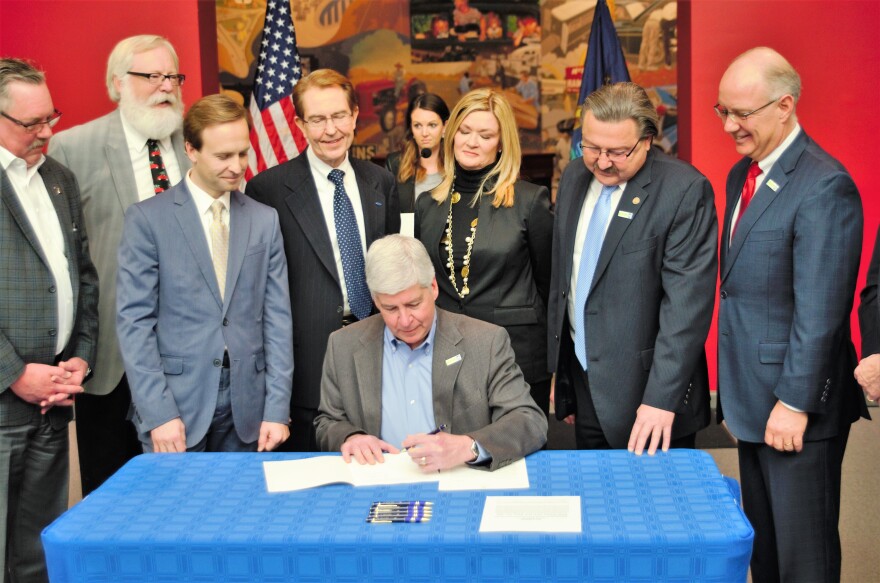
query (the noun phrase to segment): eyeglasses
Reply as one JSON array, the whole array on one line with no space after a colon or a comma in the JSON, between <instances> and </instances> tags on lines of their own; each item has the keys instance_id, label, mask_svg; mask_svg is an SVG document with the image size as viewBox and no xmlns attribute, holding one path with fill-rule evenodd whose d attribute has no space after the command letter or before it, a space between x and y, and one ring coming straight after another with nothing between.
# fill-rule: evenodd
<instances>
[{"instance_id":1,"label":"eyeglasses","mask_svg":"<svg viewBox=\"0 0 880 583\"><path fill-rule=\"evenodd\" d=\"M780 99L777 98L758 108L748 112L735 112L722 107L718 104L713 105L713 109L722 121L726 121L727 117L733 117L740 121L745 121L750 117L763 110L776 102Z\"/></svg>"},{"instance_id":2,"label":"eyeglasses","mask_svg":"<svg viewBox=\"0 0 880 583\"><path fill-rule=\"evenodd\" d=\"M173 86L178 87L184 84L186 75L182 74L168 74L168 75L156 73L147 73L131 71L127 71L127 74L141 77L148 80L151 85L160 85L166 80L170 81Z\"/></svg>"},{"instance_id":3,"label":"eyeglasses","mask_svg":"<svg viewBox=\"0 0 880 583\"><path fill-rule=\"evenodd\" d=\"M9 115L4 112L0 112L0 115L24 129L27 132L32 134L39 133L44 125L52 128L57 124L63 113L54 108L54 113L49 117L47 119L28 123L23 122Z\"/></svg>"},{"instance_id":4,"label":"eyeglasses","mask_svg":"<svg viewBox=\"0 0 880 583\"><path fill-rule=\"evenodd\" d=\"M341 129L346 129L349 125L352 119L352 112L338 112L328 116L315 116L302 120L306 125L316 131L321 131L325 130L329 121L332 121L334 126Z\"/></svg>"},{"instance_id":5,"label":"eyeglasses","mask_svg":"<svg viewBox=\"0 0 880 583\"><path fill-rule=\"evenodd\" d=\"M588 153L598 159L604 153L611 162L620 163L628 159L642 140L640 139L628 152L621 149L607 150L593 146L588 146L582 142L581 146L583 153Z\"/></svg>"}]
</instances>

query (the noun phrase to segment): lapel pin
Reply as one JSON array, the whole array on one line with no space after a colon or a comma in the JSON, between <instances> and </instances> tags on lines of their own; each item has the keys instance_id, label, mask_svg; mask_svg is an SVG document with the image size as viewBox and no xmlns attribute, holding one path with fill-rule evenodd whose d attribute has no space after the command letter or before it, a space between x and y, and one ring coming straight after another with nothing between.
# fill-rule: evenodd
<instances>
[{"instance_id":1,"label":"lapel pin","mask_svg":"<svg viewBox=\"0 0 880 583\"><path fill-rule=\"evenodd\" d=\"M449 358L445 361L446 366L450 366L462 360L462 358L461 354L458 354L454 356Z\"/></svg>"},{"instance_id":2,"label":"lapel pin","mask_svg":"<svg viewBox=\"0 0 880 583\"><path fill-rule=\"evenodd\" d=\"M631 212L621 210L618 212L618 216L627 219L631 220L633 217L633 213Z\"/></svg>"},{"instance_id":3,"label":"lapel pin","mask_svg":"<svg viewBox=\"0 0 880 583\"><path fill-rule=\"evenodd\" d=\"M632 204L637 205L641 202L641 199L638 197L634 197L632 200Z\"/></svg>"},{"instance_id":4,"label":"lapel pin","mask_svg":"<svg viewBox=\"0 0 880 583\"><path fill-rule=\"evenodd\" d=\"M778 191L779 187L779 185L773 180L768 178L767 183L768 187L774 191L774 192Z\"/></svg>"},{"instance_id":5,"label":"lapel pin","mask_svg":"<svg viewBox=\"0 0 880 583\"><path fill-rule=\"evenodd\" d=\"M62 193L61 189L59 186L55 185L54 184L53 189L54 194L59 195L63 194Z\"/></svg>"}]
</instances>

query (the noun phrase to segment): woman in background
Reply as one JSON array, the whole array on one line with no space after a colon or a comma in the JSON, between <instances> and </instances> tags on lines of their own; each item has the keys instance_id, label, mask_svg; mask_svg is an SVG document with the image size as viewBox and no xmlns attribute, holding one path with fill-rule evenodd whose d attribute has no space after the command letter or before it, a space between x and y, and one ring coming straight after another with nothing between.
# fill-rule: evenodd
<instances>
[{"instance_id":1,"label":"woman in background","mask_svg":"<svg viewBox=\"0 0 880 583\"><path fill-rule=\"evenodd\" d=\"M430 191L442 181L444 160L441 146L444 129L449 116L449 109L443 99L433 93L424 93L413 98L408 107L406 115L406 123L407 131L401 152L389 154L385 167L397 177L401 213L413 213L415 201L421 193Z\"/></svg>"},{"instance_id":2,"label":"woman in background","mask_svg":"<svg viewBox=\"0 0 880 583\"><path fill-rule=\"evenodd\" d=\"M509 334L517 362L530 386L533 398L546 415L549 411L550 375L546 364L547 304L549 289L553 217L547 188L518 180L522 154L514 114L507 100L499 92L485 88L471 91L460 100L450 116L443 148L444 178L429 196L423 196L416 201L415 234L426 247L435 267L439 289L438 306L449 311L465 314L504 327Z\"/></svg>"}]
</instances>

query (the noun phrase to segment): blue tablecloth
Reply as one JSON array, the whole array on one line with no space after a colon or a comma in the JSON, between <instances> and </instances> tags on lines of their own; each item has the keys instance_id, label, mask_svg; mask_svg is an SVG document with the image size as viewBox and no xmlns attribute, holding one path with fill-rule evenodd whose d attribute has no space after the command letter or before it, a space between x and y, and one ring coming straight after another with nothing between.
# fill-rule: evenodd
<instances>
[{"instance_id":1,"label":"blue tablecloth","mask_svg":"<svg viewBox=\"0 0 880 583\"><path fill-rule=\"evenodd\" d=\"M298 454L207 454L141 455L130 462L104 485L49 526L42 534L51 582L136 582L401 581L710 581L725 582L745 581L754 535L729 484L706 452L680 450L639 457L624 451L542 451L527 458L530 489L510 491L438 492L436 483L356 488L348 485L333 485L305 491L267 494L261 462L297 458ZM583 530L582 534L479 533L479 525L486 495L581 495ZM369 524L364 521L372 501L433 500L433 520L418 524Z\"/></svg>"}]
</instances>

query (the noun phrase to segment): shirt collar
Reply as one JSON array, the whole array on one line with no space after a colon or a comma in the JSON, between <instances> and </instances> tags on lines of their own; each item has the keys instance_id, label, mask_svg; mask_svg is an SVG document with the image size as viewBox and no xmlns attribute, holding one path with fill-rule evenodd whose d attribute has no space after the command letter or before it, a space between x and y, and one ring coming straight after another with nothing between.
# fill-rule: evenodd
<instances>
[{"instance_id":1,"label":"shirt collar","mask_svg":"<svg viewBox=\"0 0 880 583\"><path fill-rule=\"evenodd\" d=\"M33 165L32 167L28 168L25 160L17 157L4 147L0 145L0 166L4 171L8 172L11 165L17 161L19 161L26 169L26 174L31 177L40 167L45 161L45 155L42 155L38 162Z\"/></svg>"},{"instance_id":2,"label":"shirt collar","mask_svg":"<svg viewBox=\"0 0 880 583\"><path fill-rule=\"evenodd\" d=\"M209 194L195 184L195 182L191 179L190 174L193 170L189 170L186 175L186 184L191 194L200 216L211 212L210 209L215 200L220 200L228 213L230 206L230 192L224 192L219 199L215 199Z\"/></svg>"},{"instance_id":3,"label":"shirt collar","mask_svg":"<svg viewBox=\"0 0 880 583\"><path fill-rule=\"evenodd\" d=\"M428 335L423 343L411 350L414 352L424 349L426 355L431 349L433 347L437 324L437 312L435 307L433 322ZM402 345L406 346L409 348L407 344L402 341L397 339L386 325L384 328L384 341L387 348L394 352Z\"/></svg>"},{"instance_id":4,"label":"shirt collar","mask_svg":"<svg viewBox=\"0 0 880 583\"><path fill-rule=\"evenodd\" d=\"M794 128L781 144L762 160L758 162L758 165L764 175L767 174L775 163L794 141L800 133L801 129L800 125L796 124Z\"/></svg>"},{"instance_id":5,"label":"shirt collar","mask_svg":"<svg viewBox=\"0 0 880 583\"><path fill-rule=\"evenodd\" d=\"M314 154L313 150L310 146L306 151L306 156L313 171L327 179L330 172L335 169ZM346 176L352 176L353 171L348 154L347 152L345 158L343 161L336 169L343 171Z\"/></svg>"},{"instance_id":6,"label":"shirt collar","mask_svg":"<svg viewBox=\"0 0 880 583\"><path fill-rule=\"evenodd\" d=\"M127 121L124 112L120 109L120 117L127 142L131 148L138 152L146 150L147 141L154 138L143 134ZM171 151L171 138L169 136L161 140L157 140L162 150Z\"/></svg>"}]
</instances>

